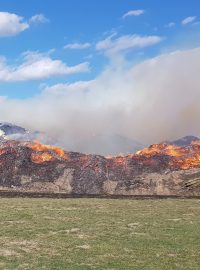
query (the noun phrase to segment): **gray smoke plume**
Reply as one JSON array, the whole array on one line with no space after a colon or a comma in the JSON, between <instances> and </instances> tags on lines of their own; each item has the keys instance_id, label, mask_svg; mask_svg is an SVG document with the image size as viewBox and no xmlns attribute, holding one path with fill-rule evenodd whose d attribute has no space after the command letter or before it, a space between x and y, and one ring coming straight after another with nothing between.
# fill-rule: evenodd
<instances>
[{"instance_id":1,"label":"gray smoke plume","mask_svg":"<svg viewBox=\"0 0 200 270\"><path fill-rule=\"evenodd\" d=\"M62 84L46 87L41 94L30 99L24 100L13 100L1 97L0 102L0 112L1 118L5 121L13 122L26 128L33 130L39 130L48 134L52 137L57 139L60 145L70 150L75 150L88 151L87 142L101 135L111 137L117 134L128 138L131 140L136 140L145 144L149 144L166 140L170 140L187 135L200 135L199 117L200 113L200 78L199 74L200 68L200 48L193 49L165 54L159 56L142 62L133 66L132 64L124 60L116 61L111 61L102 74L92 81L86 82L79 82L72 84ZM115 145L119 148L118 141ZM107 149L102 149L102 144L100 147L102 151ZM98 150L98 145L94 144Z\"/></svg>"}]
</instances>

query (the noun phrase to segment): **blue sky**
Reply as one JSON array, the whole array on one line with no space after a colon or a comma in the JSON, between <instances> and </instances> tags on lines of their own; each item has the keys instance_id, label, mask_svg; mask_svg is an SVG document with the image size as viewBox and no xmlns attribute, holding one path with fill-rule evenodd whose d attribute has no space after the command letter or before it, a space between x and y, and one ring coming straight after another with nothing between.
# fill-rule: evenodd
<instances>
[{"instance_id":1,"label":"blue sky","mask_svg":"<svg viewBox=\"0 0 200 270\"><path fill-rule=\"evenodd\" d=\"M30 98L39 94L46 85L51 86L59 84L69 84L78 81L86 81L94 79L102 72L111 60L113 53L109 51L109 46L121 46L117 40L126 37L127 40L122 40L121 42L131 43L135 37L143 39L144 37L154 38L151 45L151 40L140 40L147 45L130 46L117 52L123 53L123 57L127 58L134 64L157 55L175 50L192 48L199 46L200 40L200 2L197 0L184 1L178 0L161 1L157 0L116 0L62 0L58 1L52 0L39 1L31 0L2 0L0 3L0 11L7 14L7 24L1 25L1 14L0 17L0 26L2 33L0 31L0 54L4 64L1 72L8 72L0 78L0 95L16 99ZM25 70L26 75L19 72L14 75L10 74L12 69L17 69L22 65L27 64L27 53L29 59L34 56L38 60L45 59L50 61L44 62L33 71L37 73L33 77L26 74L32 70ZM56 73L53 69L49 75L37 75L44 72L40 70L46 68L50 62L56 60L60 61L57 70L62 69ZM16 21L9 25L10 21L9 15L12 14L22 17L20 23L24 23L25 29L15 25ZM107 49L97 49L99 42L110 38L112 44L108 45ZM65 68L79 65L83 64L79 71L68 72ZM77 43L81 48L73 49L68 47ZM19 27L14 33L11 31L14 27ZM67 44L68 48L63 49ZM5 81L5 76L9 76Z\"/></svg>"}]
</instances>

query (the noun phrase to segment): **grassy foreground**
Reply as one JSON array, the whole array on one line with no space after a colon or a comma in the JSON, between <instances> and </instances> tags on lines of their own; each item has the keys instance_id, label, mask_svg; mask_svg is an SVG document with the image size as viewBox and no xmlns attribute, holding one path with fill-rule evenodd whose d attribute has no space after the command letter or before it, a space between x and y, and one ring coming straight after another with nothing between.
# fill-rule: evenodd
<instances>
[{"instance_id":1,"label":"grassy foreground","mask_svg":"<svg viewBox=\"0 0 200 270\"><path fill-rule=\"evenodd\" d=\"M148 270L191 269L200 269L200 200L117 200L95 199L26 199L18 198L10 199L0 198L0 269L49 269L85 270L94 269L107 269L111 270L118 269L144 269Z\"/></svg>"}]
</instances>

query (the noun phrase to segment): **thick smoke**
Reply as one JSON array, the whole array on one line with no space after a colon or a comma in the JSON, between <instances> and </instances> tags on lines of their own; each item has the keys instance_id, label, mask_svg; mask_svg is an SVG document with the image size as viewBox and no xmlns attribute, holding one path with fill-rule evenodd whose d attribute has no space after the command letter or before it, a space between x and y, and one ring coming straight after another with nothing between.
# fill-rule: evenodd
<instances>
[{"instance_id":1,"label":"thick smoke","mask_svg":"<svg viewBox=\"0 0 200 270\"><path fill-rule=\"evenodd\" d=\"M118 134L141 142L147 144L174 139L186 135L200 135L199 117L200 113L200 78L199 74L200 68L200 48L183 51L178 51L171 53L162 55L133 66L128 62L123 60L111 62L100 76L94 80L89 82L79 82L69 85L63 84L46 87L40 95L30 99L24 100L13 100L1 97L0 102L0 114L2 120L12 122L33 130L39 130L47 133L52 137L56 137L60 145L68 149L72 150L88 151L84 147L89 144L87 142L96 136L103 135L111 135Z\"/></svg>"}]
</instances>

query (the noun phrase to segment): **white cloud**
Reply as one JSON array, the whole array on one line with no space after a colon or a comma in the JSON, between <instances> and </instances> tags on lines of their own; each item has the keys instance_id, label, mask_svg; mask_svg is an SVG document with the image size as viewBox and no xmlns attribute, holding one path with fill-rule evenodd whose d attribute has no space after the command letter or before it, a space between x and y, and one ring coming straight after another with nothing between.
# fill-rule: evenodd
<instances>
[{"instance_id":1,"label":"white cloud","mask_svg":"<svg viewBox=\"0 0 200 270\"><path fill-rule=\"evenodd\" d=\"M182 25L186 25L195 21L197 17L195 16L190 16L188 17L183 20L182 21Z\"/></svg>"},{"instance_id":2,"label":"white cloud","mask_svg":"<svg viewBox=\"0 0 200 270\"><path fill-rule=\"evenodd\" d=\"M86 49L91 47L91 44L89 43L69 43L71 44L66 44L64 47L64 49Z\"/></svg>"},{"instance_id":3,"label":"white cloud","mask_svg":"<svg viewBox=\"0 0 200 270\"><path fill-rule=\"evenodd\" d=\"M139 16L143 14L144 14L145 11L141 9L137 9L139 10L131 10L124 14L122 17L124 19L131 16Z\"/></svg>"},{"instance_id":4,"label":"white cloud","mask_svg":"<svg viewBox=\"0 0 200 270\"><path fill-rule=\"evenodd\" d=\"M171 23L166 24L165 27L170 28L174 27L176 24L173 22L169 22Z\"/></svg>"},{"instance_id":5,"label":"white cloud","mask_svg":"<svg viewBox=\"0 0 200 270\"><path fill-rule=\"evenodd\" d=\"M73 66L68 66L60 60L55 60L50 57L49 54L43 54L35 52L27 52L23 54L23 61L21 65L15 66L11 66L7 65L6 60L2 58L0 60L0 82L13 82L20 81L35 80L39 80L57 76L73 74L75 73L88 72L89 70L89 64L86 62Z\"/></svg>"},{"instance_id":6,"label":"white cloud","mask_svg":"<svg viewBox=\"0 0 200 270\"><path fill-rule=\"evenodd\" d=\"M37 15L32 16L29 21L31 23L45 23L49 22L49 19L46 18L44 14L35 14Z\"/></svg>"},{"instance_id":7,"label":"white cloud","mask_svg":"<svg viewBox=\"0 0 200 270\"><path fill-rule=\"evenodd\" d=\"M42 23L49 22L49 20L42 14L37 14L33 16L29 19L29 22L25 21L24 22L24 18L16 14L7 12L0 12L0 37L3 37L14 36L24 31L29 28L31 23Z\"/></svg>"},{"instance_id":8,"label":"white cloud","mask_svg":"<svg viewBox=\"0 0 200 270\"><path fill-rule=\"evenodd\" d=\"M0 37L4 37L17 35L18 34L29 28L29 24L28 23L24 21L23 17L21 17L13 13L4 12L0 12Z\"/></svg>"},{"instance_id":9,"label":"white cloud","mask_svg":"<svg viewBox=\"0 0 200 270\"><path fill-rule=\"evenodd\" d=\"M93 86L95 81L91 80L92 81L79 81L74 83L68 84L69 83L58 84L51 86L45 86L43 89L43 93L47 94L60 95L64 95L69 94L70 91L85 91L91 89Z\"/></svg>"},{"instance_id":10,"label":"white cloud","mask_svg":"<svg viewBox=\"0 0 200 270\"><path fill-rule=\"evenodd\" d=\"M158 36L148 36L130 35L126 35L116 38L115 39L113 35L101 41L99 41L96 45L96 50L101 50L105 51L109 54L112 54L129 49L135 49L142 48L150 46L157 44L161 42L163 38Z\"/></svg>"}]
</instances>

